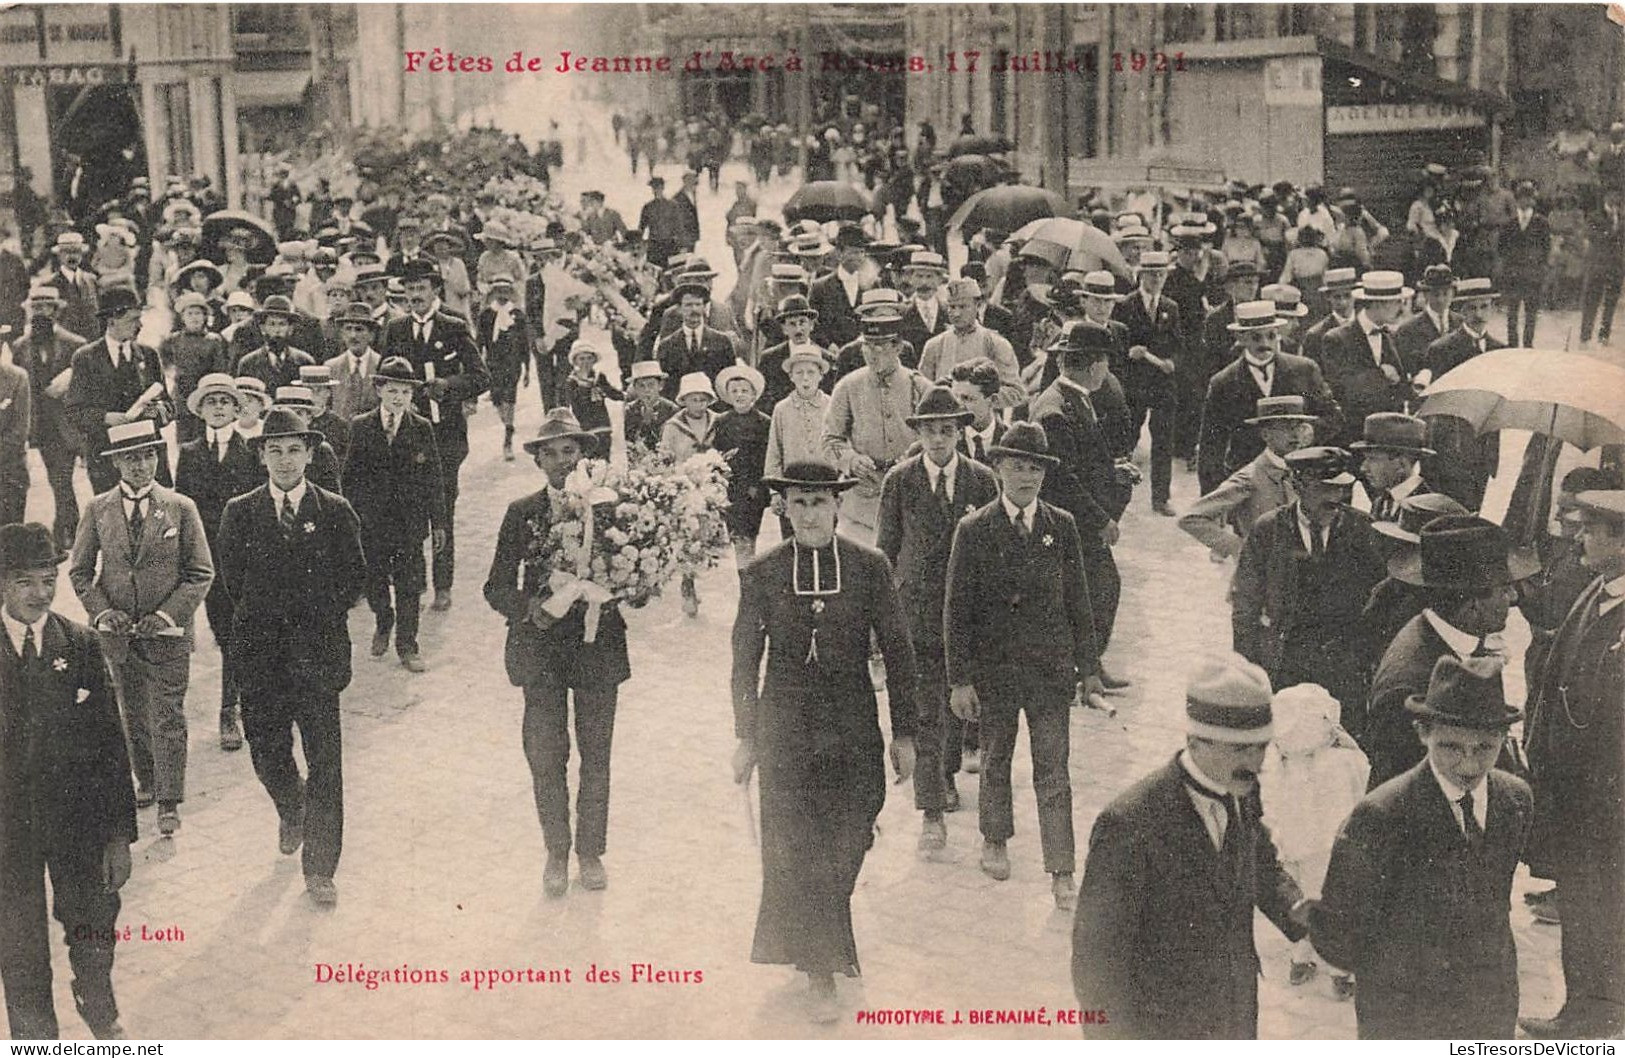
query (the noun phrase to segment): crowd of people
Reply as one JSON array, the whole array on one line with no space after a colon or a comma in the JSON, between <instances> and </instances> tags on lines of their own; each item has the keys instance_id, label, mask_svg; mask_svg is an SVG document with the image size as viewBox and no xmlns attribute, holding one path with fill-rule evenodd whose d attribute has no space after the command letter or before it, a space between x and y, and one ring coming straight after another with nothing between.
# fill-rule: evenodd
<instances>
[{"instance_id":1,"label":"crowd of people","mask_svg":"<svg viewBox=\"0 0 1625 1058\"><path fill-rule=\"evenodd\" d=\"M913 783L922 857L942 854L965 774L978 777L979 870L998 882L1011 877L1012 757L1026 715L1043 864L1055 908L1075 915L1072 977L1080 1007L1108 1015L1087 1031L1129 1037L1247 1037L1256 1033L1255 906L1292 939L1294 984L1329 964L1366 1037L1612 1036L1625 1029L1625 806L1620 797L1625 484L1611 465L1577 468L1555 485L1557 530L1515 535L1479 514L1499 449L1445 419L1414 414L1427 384L1501 344L1488 329L1498 299L1531 342L1541 217L1533 187L1518 186L1493 239L1380 268L1387 232L1349 191L1244 186L1151 209L1088 207L1127 267L1086 271L992 229L966 233L966 263L949 268L939 184L934 132L914 154L849 130L807 147L806 179L849 177L881 190L869 220L781 222L759 215L744 184L728 220L739 283L725 296L700 245L699 179L722 168L718 125L658 134L648 115L613 129L636 160L688 153L677 195L651 174L652 199L630 225L593 190L568 206L547 190L549 158L494 129L322 163L358 185L308 198L290 169L265 194L266 218L206 226L217 205L178 185L156 198L141 181L92 230L56 223L15 307L0 374L0 562L4 631L3 775L6 911L0 943L12 1035L55 1035L44 905L46 869L66 932L80 1013L99 1038L122 1033L111 983L113 925L142 809L165 838L181 832L188 748L185 705L199 607L222 654L218 745L248 753L277 814L280 853L300 853L310 899L332 906L343 838L340 697L352 680L348 614L363 598L376 619L369 652L421 673L420 600L448 612L459 580L459 471L470 453L468 419L487 396L504 425L501 458L513 460L518 394L534 375L546 416L524 449L547 480L507 509L482 595L507 620L506 674L525 694L524 747L547 852L542 891L563 898L571 883L603 889L616 689L631 677L627 625L615 603L551 578L536 558L591 459L721 453L741 592L732 635L736 781L759 777L763 890L751 959L804 971L816 1020L839 1017L835 977L860 970L850 904L892 771ZM1122 518L1144 481L1134 454L1149 431L1147 503L1234 567L1231 646L1190 677L1185 747L1099 814L1079 864L1072 809L1072 709L1106 709L1131 680L1108 662L1121 598ZM1553 1018L1519 1018L1509 899L1518 864L1557 884L1533 901L1561 929L1566 1002ZM1533 628L1524 709L1508 703L1503 632L1515 603ZM28 521L29 448L38 449L55 506L51 526ZM1582 328L1606 341L1620 284L1601 272ZM62 562L89 627L50 610ZM1179 513L1171 501L1175 459L1197 475L1201 497ZM779 132L762 124L746 149L760 181L756 143L781 166ZM1417 231L1448 228L1446 209L1412 210ZM573 729L581 764L573 821L567 769ZM81 460L96 497L80 512L73 484ZM173 328L155 347L138 339L153 315ZM692 572L679 587L689 617L702 606ZM1617 235L1619 192L1608 191L1600 215ZM909 195L887 198L884 157ZM770 512L782 542L758 552Z\"/></svg>"}]
</instances>

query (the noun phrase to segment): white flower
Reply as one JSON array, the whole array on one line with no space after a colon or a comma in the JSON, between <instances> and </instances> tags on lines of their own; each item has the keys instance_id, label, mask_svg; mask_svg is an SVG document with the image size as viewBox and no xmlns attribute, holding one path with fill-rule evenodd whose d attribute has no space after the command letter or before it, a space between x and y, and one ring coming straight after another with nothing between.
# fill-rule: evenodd
<instances>
[{"instance_id":1,"label":"white flower","mask_svg":"<svg viewBox=\"0 0 1625 1058\"><path fill-rule=\"evenodd\" d=\"M66 672L69 666L66 659L62 657L57 657L52 660L52 667L54 671L61 672Z\"/></svg>"}]
</instances>

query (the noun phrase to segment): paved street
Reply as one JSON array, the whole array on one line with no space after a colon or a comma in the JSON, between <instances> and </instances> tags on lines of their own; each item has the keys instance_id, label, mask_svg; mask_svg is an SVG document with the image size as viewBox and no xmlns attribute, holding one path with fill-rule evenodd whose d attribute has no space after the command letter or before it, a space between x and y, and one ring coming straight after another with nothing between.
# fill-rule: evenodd
<instances>
[{"instance_id":1,"label":"paved street","mask_svg":"<svg viewBox=\"0 0 1625 1058\"><path fill-rule=\"evenodd\" d=\"M190 781L181 834L159 841L148 809L121 920L136 932L178 926L185 939L121 944L114 976L126 1027L134 1037L713 1037L1072 1036L1073 1027L875 1028L848 1019L825 1031L809 1026L800 1011L801 976L748 963L760 865L727 763L733 747L727 639L737 593L731 560L702 578L700 617L685 620L674 597L628 614L634 678L623 687L615 750L607 892L542 899L542 846L519 736L521 699L502 674L502 622L479 595L504 505L541 483L534 466L500 461L500 424L487 403L473 419L459 515L459 578L452 612L424 615L425 676L365 656L372 620L363 605L352 615L357 677L343 699L347 822L337 910L317 912L305 897L297 859L276 854L276 817L243 752L223 754L214 743L219 655L203 631L192 671ZM961 782L967 808L949 819L949 853L938 863L918 859L911 789L894 787L853 904L863 979L839 984L843 1008L1054 1009L1070 1005L1068 917L1053 910L1038 850L1026 747L1017 751L1013 878L995 884L976 869L975 780ZM1123 523L1124 603L1111 661L1136 682L1115 716L1074 712L1072 768L1080 854L1096 811L1113 795L1164 760L1181 744L1182 678L1198 651L1228 648L1227 566L1216 565L1168 519L1151 516L1143 488ZM1327 980L1289 989L1285 941L1260 918L1262 1037L1352 1038L1353 1007L1333 1000ZM1549 1014L1561 996L1555 929L1537 925L1514 898L1525 1012ZM564 193L598 185L631 223L646 193L617 152L583 172L567 121ZM318 964L448 971L446 984L318 983ZM727 291L733 275L721 217L731 197L731 168L718 195L701 192L703 247ZM458 980L462 970L571 970L571 983L513 983L480 990ZM632 983L632 964L703 972L703 983ZM72 1012L65 952L56 945L57 1002L68 1034L85 1034ZM29 516L49 521L51 499L36 459ZM541 413L533 388L519 408L520 436L532 433ZM1173 487L1176 508L1195 499L1195 478L1180 471ZM1542 338L1560 346L1571 316L1545 320ZM763 196L762 213L773 213L791 188L782 183ZM587 983L592 965L621 972L619 984ZM63 576L60 609L82 616Z\"/></svg>"}]
</instances>

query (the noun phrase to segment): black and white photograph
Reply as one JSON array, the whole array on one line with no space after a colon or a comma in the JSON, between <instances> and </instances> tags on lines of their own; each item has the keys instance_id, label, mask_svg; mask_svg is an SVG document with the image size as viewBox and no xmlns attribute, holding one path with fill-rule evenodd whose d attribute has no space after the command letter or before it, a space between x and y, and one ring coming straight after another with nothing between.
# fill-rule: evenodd
<instances>
[{"instance_id":1,"label":"black and white photograph","mask_svg":"<svg viewBox=\"0 0 1625 1058\"><path fill-rule=\"evenodd\" d=\"M1617 4L1371 3L196 3L11 3L0 10L0 980L12 1041L1159 1040L1613 1041L1625 1035L1625 332L1612 336L1625 278L1625 8Z\"/></svg>"}]
</instances>

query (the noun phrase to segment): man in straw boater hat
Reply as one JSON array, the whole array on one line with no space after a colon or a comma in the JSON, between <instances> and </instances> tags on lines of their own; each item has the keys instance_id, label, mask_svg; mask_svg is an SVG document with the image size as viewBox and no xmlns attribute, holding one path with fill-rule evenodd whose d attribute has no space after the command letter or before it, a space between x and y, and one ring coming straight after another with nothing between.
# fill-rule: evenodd
<instances>
[{"instance_id":1,"label":"man in straw boater hat","mask_svg":"<svg viewBox=\"0 0 1625 1058\"><path fill-rule=\"evenodd\" d=\"M1151 437L1151 501L1154 512L1171 517L1174 513L1169 505L1177 407L1176 368L1183 351L1186 323L1173 299L1162 294L1170 265L1168 253L1161 251L1144 251L1135 269L1137 290L1115 308L1113 318L1127 327L1128 360L1121 379L1131 414L1130 428L1136 442L1149 417Z\"/></svg>"},{"instance_id":2,"label":"man in straw boater hat","mask_svg":"<svg viewBox=\"0 0 1625 1058\"><path fill-rule=\"evenodd\" d=\"M1327 331L1321 345L1320 366L1344 417L1341 429L1322 438L1322 442L1336 444L1350 442L1368 415L1378 412L1404 412L1416 396L1410 380L1419 365L1407 362L1398 351L1392 334L1414 292L1405 282L1401 273L1390 271L1367 271L1355 291L1356 312L1353 321Z\"/></svg>"},{"instance_id":3,"label":"man in straw boater hat","mask_svg":"<svg viewBox=\"0 0 1625 1058\"><path fill-rule=\"evenodd\" d=\"M63 303L57 288L36 283L30 286L25 307L27 319L22 333L9 338L15 364L28 371L31 393L30 444L39 451L54 501L53 532L59 547L69 548L76 529L79 509L73 483L74 464L84 446L84 437L65 409L64 400L71 376L67 374L76 351L86 340L63 327L56 318Z\"/></svg>"},{"instance_id":4,"label":"man in straw boater hat","mask_svg":"<svg viewBox=\"0 0 1625 1058\"><path fill-rule=\"evenodd\" d=\"M1341 724L1354 733L1366 694L1369 666L1356 632L1367 597L1386 571L1368 523L1359 515L1346 510L1355 480L1355 456L1343 449L1315 445L1290 453L1285 458L1298 499L1263 516L1248 535L1240 555L1231 593L1233 645L1237 652L1265 669L1276 689L1312 682L1326 688L1342 705Z\"/></svg>"},{"instance_id":5,"label":"man in straw boater hat","mask_svg":"<svg viewBox=\"0 0 1625 1058\"><path fill-rule=\"evenodd\" d=\"M808 975L812 1019L828 1023L839 1019L834 975L858 976L859 965L852 925L851 897L886 796L886 756L903 782L913 774L918 713L914 660L907 626L884 555L836 531L842 494L856 483L825 462L794 462L765 483L782 494L792 536L743 570L738 614L733 629L734 779L743 785L759 765L763 890L751 955L752 962L791 965ZM871 636L878 642L886 664L891 743L887 754L869 671Z\"/></svg>"},{"instance_id":6,"label":"man in straw boater hat","mask_svg":"<svg viewBox=\"0 0 1625 1058\"><path fill-rule=\"evenodd\" d=\"M392 630L402 666L414 673L426 671L417 640L421 596L428 583L422 544L432 537L435 552L444 546L446 516L441 466L432 425L411 408L422 383L405 359L393 356L381 364L371 377L380 397L380 406L353 419L352 442L344 468L346 495L358 517L367 567L366 597L376 622L369 654L377 659L387 652Z\"/></svg>"},{"instance_id":7,"label":"man in straw boater hat","mask_svg":"<svg viewBox=\"0 0 1625 1058\"><path fill-rule=\"evenodd\" d=\"M255 325L263 344L239 359L236 369L238 375L260 378L272 393L279 387L297 384L301 367L314 364L315 360L309 352L289 344L297 314L290 299L281 295L270 295L255 312Z\"/></svg>"},{"instance_id":8,"label":"man in straw boater hat","mask_svg":"<svg viewBox=\"0 0 1625 1058\"><path fill-rule=\"evenodd\" d=\"M1247 418L1260 399L1299 396L1308 415L1316 417L1322 436L1338 431L1342 412L1318 365L1309 358L1281 351L1281 333L1285 325L1272 301L1262 300L1238 304L1227 330L1240 354L1213 375L1207 387L1202 409L1198 465L1199 486L1204 494L1217 488L1228 475L1249 464L1265 447L1258 425Z\"/></svg>"},{"instance_id":9,"label":"man in straw boater hat","mask_svg":"<svg viewBox=\"0 0 1625 1058\"><path fill-rule=\"evenodd\" d=\"M1425 684L1403 704L1426 757L1366 795L1346 820L1335 841L1322 892L1311 913L1311 941L1326 961L1356 974L1355 1009L1360 1039L1511 1039L1515 1032L1518 1004L1517 951L1508 916L1513 878L1533 819L1533 795L1523 779L1494 768L1510 726L1521 714L1505 701L1500 658L1462 657L1447 652L1436 661Z\"/></svg>"},{"instance_id":10,"label":"man in straw boater hat","mask_svg":"<svg viewBox=\"0 0 1625 1058\"><path fill-rule=\"evenodd\" d=\"M1308 414L1303 396L1258 397L1254 416L1243 421L1258 428L1265 448L1250 462L1232 473L1213 489L1204 493L1178 520L1179 527L1209 548L1210 554L1218 561L1239 555L1246 537L1261 516L1296 499L1285 456L1312 444L1317 417Z\"/></svg>"},{"instance_id":11,"label":"man in straw boater hat","mask_svg":"<svg viewBox=\"0 0 1625 1058\"><path fill-rule=\"evenodd\" d=\"M958 443L971 415L945 385L927 391L907 423L919 434L921 453L904 459L888 472L882 484L877 545L896 572L900 600L919 672L919 762L914 778L916 806L925 814L918 847L928 854L946 847L945 811L958 811L960 799L953 777L961 765L962 725L949 711L942 619L948 559L955 527L961 518L998 499L999 486L991 470L959 452Z\"/></svg>"},{"instance_id":12,"label":"man in straw boater hat","mask_svg":"<svg viewBox=\"0 0 1625 1058\"><path fill-rule=\"evenodd\" d=\"M1018 421L988 453L1001 487L1001 499L965 517L956 528L950 554L943 619L951 710L962 720L978 720L981 753L979 827L984 840L980 868L999 882L1010 878L1007 842L1014 833L1010 774L1021 714L1027 717L1044 866L1057 908L1072 908L1075 859L1068 735L1070 707L1081 688L1097 676L1099 658L1078 529L1071 514L1040 499L1043 481L1058 465L1042 426Z\"/></svg>"},{"instance_id":13,"label":"man in straw boater hat","mask_svg":"<svg viewBox=\"0 0 1625 1058\"><path fill-rule=\"evenodd\" d=\"M96 275L83 266L89 248L83 233L70 230L57 234L52 250L55 266L46 279L57 290L64 301L59 317L64 327L73 332L88 337L98 328L99 294Z\"/></svg>"},{"instance_id":14,"label":"man in straw boater hat","mask_svg":"<svg viewBox=\"0 0 1625 1058\"><path fill-rule=\"evenodd\" d=\"M608 884L601 858L607 846L611 745L619 685L630 677L625 623L616 603L583 590L580 581L560 588L559 571L550 571L534 559L536 541L545 539L554 520L581 516L564 489L566 480L595 441L567 407L549 409L536 436L523 445L546 478L542 488L509 504L501 524L484 592L487 603L507 620L505 667L510 682L524 691L523 746L533 781L533 793L547 854L541 877L545 896L559 898L569 890L569 852L577 852L581 888L600 891ZM572 698L577 751L580 761L573 842L568 781Z\"/></svg>"},{"instance_id":15,"label":"man in straw boater hat","mask_svg":"<svg viewBox=\"0 0 1625 1058\"><path fill-rule=\"evenodd\" d=\"M1465 422L1447 415L1430 418L1430 439L1437 453L1423 463L1425 471L1438 487L1474 510L1482 505L1489 478L1495 475L1499 465L1500 431L1493 431L1476 436ZM1415 380L1419 388L1483 353L1504 347L1502 343L1489 335L1490 317L1499 295L1488 278L1465 278L1456 283L1453 307L1460 325L1427 347L1424 363Z\"/></svg>"},{"instance_id":16,"label":"man in straw boater hat","mask_svg":"<svg viewBox=\"0 0 1625 1058\"><path fill-rule=\"evenodd\" d=\"M158 351L135 342L141 325L141 301L133 289L119 285L103 292L98 311L104 326L103 337L80 347L73 355L71 377L64 400L65 411L87 443L87 454L102 450L109 428L140 419L151 419L158 430L174 418L173 407L164 384L164 374ZM104 492L118 481L118 472L103 459L87 458L87 469L93 492ZM159 459L157 481L168 486L172 481L167 456Z\"/></svg>"},{"instance_id":17,"label":"man in straw boater hat","mask_svg":"<svg viewBox=\"0 0 1625 1058\"><path fill-rule=\"evenodd\" d=\"M1561 913L1565 1001L1554 1018L1520 1018L1519 1027L1536 1038L1617 1037L1625 1027L1625 838L1625 738L1619 705L1625 694L1625 508L1625 490L1605 489L1579 492L1574 498L1584 565L1596 576L1555 633L1543 671L1532 681L1526 744L1536 798L1536 825L1526 861L1546 867L1557 881Z\"/></svg>"},{"instance_id":18,"label":"man in straw boater hat","mask_svg":"<svg viewBox=\"0 0 1625 1058\"><path fill-rule=\"evenodd\" d=\"M1420 589L1425 608L1402 627L1382 656L1374 674L1366 714L1353 728L1371 764L1370 787L1375 787L1412 767L1424 754L1413 733L1404 709L1409 696L1421 694L1439 657L1495 656L1505 663L1506 647L1503 637L1517 584L1538 571L1538 561L1529 551L1513 549L1501 527L1473 515L1445 515L1434 518L1419 530L1417 546L1393 556L1388 565L1392 577Z\"/></svg>"},{"instance_id":19,"label":"man in straw boater hat","mask_svg":"<svg viewBox=\"0 0 1625 1058\"><path fill-rule=\"evenodd\" d=\"M913 253L904 266L904 275L911 292L900 326L902 336L912 351L912 359L905 362L912 367L917 366L926 344L932 338L950 329L949 319L939 292L947 276L947 264L942 254L926 250Z\"/></svg>"},{"instance_id":20,"label":"man in straw boater hat","mask_svg":"<svg viewBox=\"0 0 1625 1058\"><path fill-rule=\"evenodd\" d=\"M1144 1039L1249 1039L1256 1038L1258 961L1254 941L1254 909L1261 910L1290 941L1306 935L1309 907L1296 883L1282 868L1268 829L1263 826L1258 774L1274 735L1271 684L1261 668L1233 655L1204 660L1186 684L1184 749L1105 806L1094 823L1074 920L1071 963L1074 992L1082 1010L1104 1015L1083 1030L1091 1038Z\"/></svg>"},{"instance_id":21,"label":"man in straw boater hat","mask_svg":"<svg viewBox=\"0 0 1625 1058\"><path fill-rule=\"evenodd\" d=\"M181 828L178 805L184 798L187 757L187 727L184 707L191 663L193 615L209 591L215 572L207 535L196 505L190 498L155 482L156 472L168 445L151 419L140 419L108 429L108 446L99 454L117 469L118 486L97 495L87 504L77 532L69 575L75 591L101 640L127 729L140 807L157 800L159 833L169 837Z\"/></svg>"},{"instance_id":22,"label":"man in straw boater hat","mask_svg":"<svg viewBox=\"0 0 1625 1058\"><path fill-rule=\"evenodd\" d=\"M219 532L220 572L234 603L232 652L240 684L242 722L256 774L275 805L279 819L278 848L287 856L303 847L302 868L308 893L316 904L329 907L338 900L333 879L341 853L343 828L342 738L339 701L352 676L348 613L365 589L366 567L356 514L344 498L307 480L306 473L321 437L289 410L272 410L252 443L269 476L265 484L227 502ZM292 751L292 731L296 724L309 775L302 779Z\"/></svg>"},{"instance_id":23,"label":"man in straw boater hat","mask_svg":"<svg viewBox=\"0 0 1625 1058\"><path fill-rule=\"evenodd\" d=\"M262 484L265 473L248 441L237 428L243 397L232 376L221 373L205 374L188 399L188 410L201 421L202 434L180 446L176 472L176 489L196 504L217 570L219 566L219 526L227 501ZM211 632L222 657L219 735L221 748L230 752L241 748L242 740L239 716L239 693L231 651L232 602L222 577L216 577L203 601Z\"/></svg>"},{"instance_id":24,"label":"man in straw boater hat","mask_svg":"<svg viewBox=\"0 0 1625 1058\"><path fill-rule=\"evenodd\" d=\"M132 871L129 847L139 836L124 733L96 633L52 611L60 564L67 559L43 524L29 523L0 526L0 716L0 755L8 762L0 776L0 969L11 1039L55 1039L59 1033L53 998L45 875L49 870L55 915L64 928L75 1005L97 1039L124 1038L111 982L120 890Z\"/></svg>"}]
</instances>

